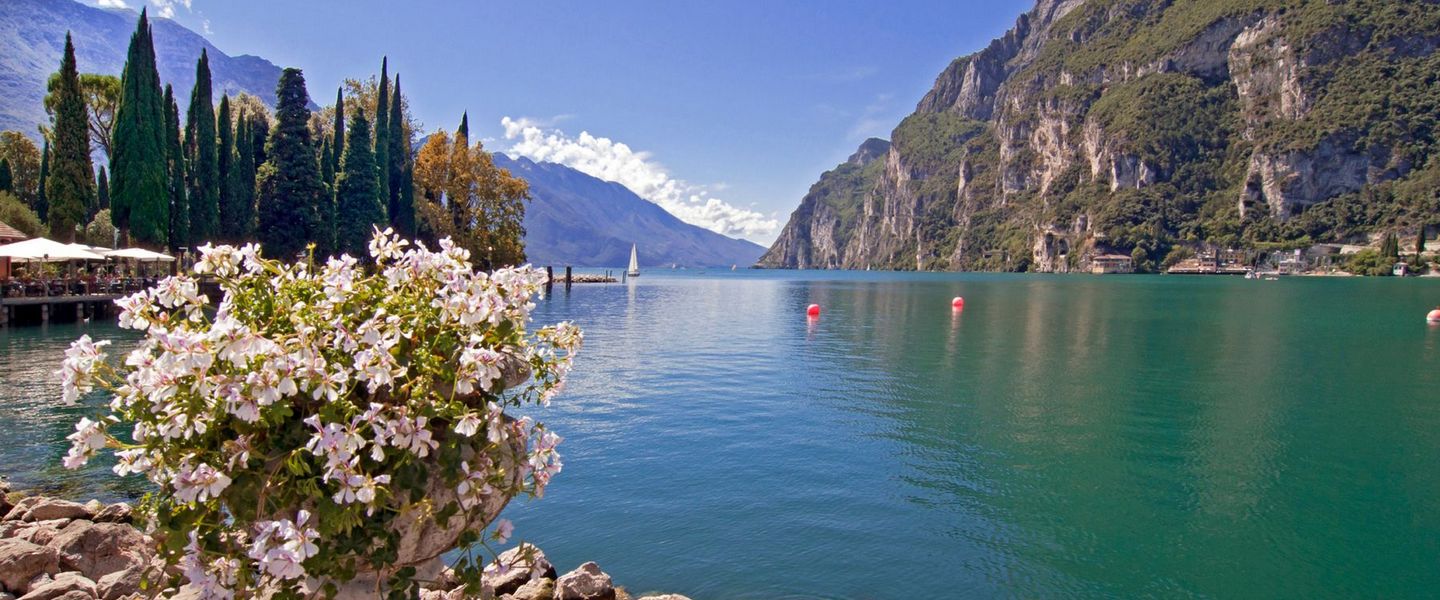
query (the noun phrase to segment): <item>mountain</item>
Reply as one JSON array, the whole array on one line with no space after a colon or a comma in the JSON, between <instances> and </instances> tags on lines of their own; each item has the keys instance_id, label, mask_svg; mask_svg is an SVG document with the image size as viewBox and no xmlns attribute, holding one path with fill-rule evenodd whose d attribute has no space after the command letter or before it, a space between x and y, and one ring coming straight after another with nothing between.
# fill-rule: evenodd
<instances>
[{"instance_id":1,"label":"mountain","mask_svg":"<svg viewBox=\"0 0 1440 600\"><path fill-rule=\"evenodd\" d=\"M696 267L750 266L764 252L764 248L748 241L731 238L679 220L659 206L638 196L621 184L605 181L556 163L537 163L523 157L513 158L498 153L493 156L497 165L530 183L531 201L527 204L524 222L527 258L534 265L623 266L628 263L631 244L637 244L641 268L674 264Z\"/></svg>"},{"instance_id":2,"label":"mountain","mask_svg":"<svg viewBox=\"0 0 1440 600\"><path fill-rule=\"evenodd\" d=\"M121 75L130 39L139 16L135 11L94 8L71 0L2 0L0 4L0 130L14 130L38 137L36 126L49 121L42 105L47 78L58 69L67 29L73 34L79 69L82 73ZM217 102L220 94L250 93L272 106L281 68L261 58L247 55L229 57L201 36L169 19L156 18L151 14L159 71L163 81L173 84L183 115L194 83L196 62L203 47L208 52Z\"/></svg>"},{"instance_id":3,"label":"mountain","mask_svg":"<svg viewBox=\"0 0 1440 600\"><path fill-rule=\"evenodd\" d=\"M822 175L759 264L770 267L1067 271L1099 253L1124 252L1151 269L1199 244L1266 249L1299 247L1318 242L1363 241L1385 232L1408 232L1440 221L1440 158L1435 157L1440 109L1440 4L1432 0L1041 0L1008 32L981 51L954 60L894 132L883 157L870 158L879 144L867 140L870 152Z\"/></svg>"}]
</instances>

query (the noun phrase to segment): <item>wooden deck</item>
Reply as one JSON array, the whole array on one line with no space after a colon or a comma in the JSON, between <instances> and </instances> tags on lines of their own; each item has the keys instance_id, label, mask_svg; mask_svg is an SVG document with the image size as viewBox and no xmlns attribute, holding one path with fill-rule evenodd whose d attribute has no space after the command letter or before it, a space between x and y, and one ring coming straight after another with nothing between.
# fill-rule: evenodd
<instances>
[{"instance_id":1,"label":"wooden deck","mask_svg":"<svg viewBox=\"0 0 1440 600\"><path fill-rule=\"evenodd\" d=\"M81 295L33 296L12 297L0 298L0 329L16 323L15 312L19 307L40 306L40 323L49 322L52 315L65 306L74 306L76 320L102 313L109 313L114 300L121 298L123 294L85 294Z\"/></svg>"}]
</instances>

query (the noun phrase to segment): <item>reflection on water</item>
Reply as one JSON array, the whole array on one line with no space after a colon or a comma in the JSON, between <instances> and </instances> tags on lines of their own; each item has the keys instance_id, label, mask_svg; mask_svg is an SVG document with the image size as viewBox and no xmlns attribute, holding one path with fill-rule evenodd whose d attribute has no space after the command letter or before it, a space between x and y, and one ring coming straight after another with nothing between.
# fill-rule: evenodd
<instances>
[{"instance_id":1,"label":"reflection on water","mask_svg":"<svg viewBox=\"0 0 1440 600\"><path fill-rule=\"evenodd\" d=\"M512 509L521 535L540 544L562 567L594 558L634 592L665 589L703 598L1054 596L1424 596L1440 586L1434 565L1440 558L1440 402L1440 330L1419 322L1440 295L1438 282L1298 279L1263 283L1234 279L1154 277L1050 277L726 272L698 276L655 274L613 285L577 285L538 302L537 322L573 319L587 331L586 348L567 393L549 409L534 412L563 435L566 467L542 500ZM70 486L83 494L126 497L138 489L95 468L75 475L58 468L64 436L84 408L57 407L58 387L49 376L78 327L0 332L0 348L11 368L0 375L0 421L20 437L0 448L5 471L18 481ZM811 302L824 307L817 320L803 314ZM959 294L967 299L961 312L949 306Z\"/></svg>"}]
</instances>

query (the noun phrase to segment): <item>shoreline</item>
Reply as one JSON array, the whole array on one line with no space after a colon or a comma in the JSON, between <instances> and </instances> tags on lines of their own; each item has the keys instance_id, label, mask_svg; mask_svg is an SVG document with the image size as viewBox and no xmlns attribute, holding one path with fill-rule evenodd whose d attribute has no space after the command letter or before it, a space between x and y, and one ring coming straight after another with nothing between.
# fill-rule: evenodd
<instances>
[{"instance_id":1,"label":"shoreline","mask_svg":"<svg viewBox=\"0 0 1440 600\"><path fill-rule=\"evenodd\" d=\"M144 583L150 575L177 576L179 571L168 567L154 555L154 541L134 525L131 505L124 502L105 504L93 499L83 503L12 489L7 481L0 481L0 600L54 599L73 600L147 600L151 598L199 599L195 589L159 589ZM522 542L490 562L504 567L487 569L483 577L484 589L477 592L466 591L447 566L438 581L421 583L420 600L461 600L467 598L491 598L501 600L691 600L679 594L634 594L617 585L593 560L561 574L538 547ZM529 545L534 560L521 559L521 552Z\"/></svg>"}]
</instances>

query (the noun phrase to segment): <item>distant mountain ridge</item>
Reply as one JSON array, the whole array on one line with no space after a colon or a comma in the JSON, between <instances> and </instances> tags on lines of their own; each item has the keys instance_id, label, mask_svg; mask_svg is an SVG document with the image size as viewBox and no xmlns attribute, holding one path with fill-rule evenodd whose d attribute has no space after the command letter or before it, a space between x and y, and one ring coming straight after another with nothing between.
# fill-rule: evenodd
<instances>
[{"instance_id":1,"label":"distant mountain ridge","mask_svg":"<svg viewBox=\"0 0 1440 600\"><path fill-rule=\"evenodd\" d=\"M955 59L897 128L883 157L874 141L857 153L861 165L847 163L821 175L760 264L765 267L922 270L986 270L1059 272L1082 269L1098 254L1125 253L1142 269L1155 270L1201 245L1264 250L1305 247L1318 242L1360 243L1396 232L1405 240L1440 223L1440 4L1434 0L1038 0L1013 28L980 51Z\"/></svg>"},{"instance_id":2,"label":"distant mountain ridge","mask_svg":"<svg viewBox=\"0 0 1440 600\"><path fill-rule=\"evenodd\" d=\"M58 69L67 29L73 35L80 72L121 75L129 42L139 16L135 11L96 8L70 0L4 0L0 2L0 130L15 130L38 138L36 126L49 121L42 105L47 78ZM216 101L223 94L250 93L272 106L281 68L260 57L248 55L229 56L203 37L171 20L151 15L161 81L172 84L183 115L195 80L195 65L203 47L208 52Z\"/></svg>"},{"instance_id":3,"label":"distant mountain ridge","mask_svg":"<svg viewBox=\"0 0 1440 600\"><path fill-rule=\"evenodd\" d=\"M748 267L754 263L766 249L749 241L732 238L682 221L659 206L640 197L621 184L602 180L565 166L553 163L542 163L495 153L495 164L530 183L531 200L527 205L524 223L527 258L533 265L622 267L628 263L631 244L637 244L641 269L674 264L692 267Z\"/></svg>"}]
</instances>

